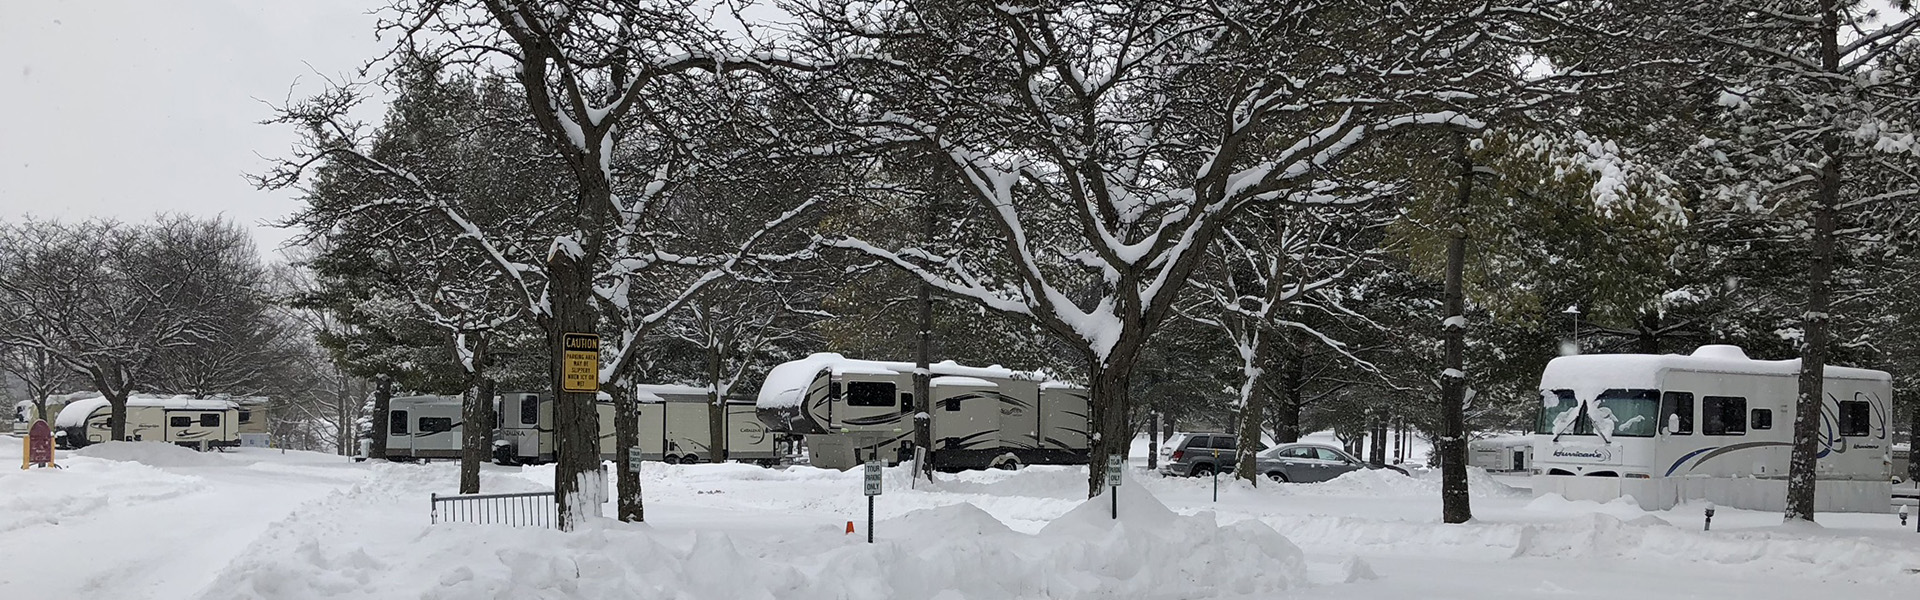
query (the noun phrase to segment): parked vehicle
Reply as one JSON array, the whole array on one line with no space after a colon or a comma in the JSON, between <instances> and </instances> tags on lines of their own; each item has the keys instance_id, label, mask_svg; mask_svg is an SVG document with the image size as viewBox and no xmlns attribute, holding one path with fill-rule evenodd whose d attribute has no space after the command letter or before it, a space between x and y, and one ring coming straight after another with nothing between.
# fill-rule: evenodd
<instances>
[{"instance_id":1,"label":"parked vehicle","mask_svg":"<svg viewBox=\"0 0 1920 600\"><path fill-rule=\"evenodd\" d=\"M1238 452L1236 436L1223 433L1189 433L1169 442L1172 449L1160 470L1162 474L1174 476L1208 476L1220 471L1231 472L1236 464Z\"/></svg>"},{"instance_id":2,"label":"parked vehicle","mask_svg":"<svg viewBox=\"0 0 1920 600\"><path fill-rule=\"evenodd\" d=\"M458 459L462 451L463 435L464 399L460 396L403 396L390 399L387 453L388 460L441 459Z\"/></svg>"},{"instance_id":3,"label":"parked vehicle","mask_svg":"<svg viewBox=\"0 0 1920 600\"><path fill-rule=\"evenodd\" d=\"M1644 510L1663 510L1693 499L1730 507L1772 511L1784 509L1800 364L1798 360L1772 361L1750 360L1738 346L1709 345L1689 355L1622 354L1565 356L1551 360L1542 375L1542 404L1534 440L1533 493L1604 502L1631 495ZM1824 370L1825 399L1820 409L1816 511L1887 512L1891 493L1891 379L1884 371L1828 366Z\"/></svg>"},{"instance_id":4,"label":"parked vehicle","mask_svg":"<svg viewBox=\"0 0 1920 600\"><path fill-rule=\"evenodd\" d=\"M1368 469L1387 470L1406 475L1406 471L1398 467L1387 465L1374 467L1336 447L1314 443L1293 443L1281 445L1261 452L1256 456L1256 467L1262 475L1276 482L1313 483L1328 481L1351 472Z\"/></svg>"},{"instance_id":5,"label":"parked vehicle","mask_svg":"<svg viewBox=\"0 0 1920 600\"><path fill-rule=\"evenodd\" d=\"M688 464L713 461L716 454L711 448L709 398L706 388L670 385L635 385L638 413L638 443L643 459ZM498 400L499 427L494 432L493 461L500 464L539 464L554 460L553 409L550 395L516 392L502 395ZM721 423L727 432L725 458L771 465L779 460L772 434L755 416L752 402L741 399L728 399ZM603 460L625 461L627 454L615 441L614 404L611 395L602 394L597 404L599 415L599 449Z\"/></svg>"},{"instance_id":6,"label":"parked vehicle","mask_svg":"<svg viewBox=\"0 0 1920 600\"><path fill-rule=\"evenodd\" d=\"M1037 374L996 367L968 367L948 361L930 365L930 461L936 469L1014 468L1026 464L1087 464L1090 444L1087 390ZM872 458L893 463L913 457L915 363L849 359L837 354L823 353L776 366L768 375L757 400L758 417L771 431L804 436L812 466L848 470Z\"/></svg>"},{"instance_id":7,"label":"parked vehicle","mask_svg":"<svg viewBox=\"0 0 1920 600\"><path fill-rule=\"evenodd\" d=\"M230 400L198 399L187 396L170 397L134 395L127 400L124 434L126 441L155 441L168 442L202 451L239 445L237 430L237 405ZM64 448L78 448L111 440L112 410L106 398L94 397L69 401L60 412L55 422L57 444Z\"/></svg>"}]
</instances>

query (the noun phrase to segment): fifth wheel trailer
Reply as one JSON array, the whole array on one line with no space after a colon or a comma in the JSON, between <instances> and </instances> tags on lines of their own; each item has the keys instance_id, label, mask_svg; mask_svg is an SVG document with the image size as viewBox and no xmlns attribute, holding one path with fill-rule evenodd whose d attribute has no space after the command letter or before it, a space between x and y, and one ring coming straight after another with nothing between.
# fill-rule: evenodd
<instances>
[{"instance_id":1,"label":"fifth wheel trailer","mask_svg":"<svg viewBox=\"0 0 1920 600\"><path fill-rule=\"evenodd\" d=\"M1738 347L1709 345L1687 356L1626 354L1565 356L1550 361L1542 376L1542 408L1534 437L1533 490L1536 495L1554 493L1570 499L1603 501L1630 496L1644 509L1658 510L1700 499L1729 507L1775 511L1784 509L1799 367L1798 360L1773 361L1751 360ZM1888 512L1891 492L1891 382L1887 372L1831 366L1825 367L1816 470L1816 511Z\"/></svg>"},{"instance_id":2,"label":"fifth wheel trailer","mask_svg":"<svg viewBox=\"0 0 1920 600\"><path fill-rule=\"evenodd\" d=\"M201 450L239 446L236 403L227 400L197 399L186 396L169 397L134 395L127 400L124 434L127 441L161 441ZM78 448L111 440L112 410L106 398L94 397L69 401L60 412L55 422L57 444L66 448Z\"/></svg>"},{"instance_id":3,"label":"fifth wheel trailer","mask_svg":"<svg viewBox=\"0 0 1920 600\"><path fill-rule=\"evenodd\" d=\"M931 365L929 414L932 442L929 459L934 468L949 470L1041 464L1087 464L1090 449L1087 391L1038 374L995 367L967 367L949 361ZM822 353L776 366L769 373L757 400L758 416L773 432L804 435L811 464L825 468L850 469L873 457L891 463L911 457L914 424L913 363L848 359L838 354Z\"/></svg>"},{"instance_id":4,"label":"fifth wheel trailer","mask_svg":"<svg viewBox=\"0 0 1920 600\"><path fill-rule=\"evenodd\" d=\"M710 446L707 389L698 387L666 385L635 385L638 413L638 441L643 460L659 460L671 463L714 462L715 455ZM502 464L533 464L551 462L554 456L552 401L548 395L521 392L502 395L499 401L500 426L495 435L494 460ZM753 403L729 398L722 420L727 432L725 459L769 464L779 459L772 433L755 418ZM625 461L627 453L617 448L614 433L614 404L610 395L602 393L597 403L599 422L599 449L603 460Z\"/></svg>"}]
</instances>

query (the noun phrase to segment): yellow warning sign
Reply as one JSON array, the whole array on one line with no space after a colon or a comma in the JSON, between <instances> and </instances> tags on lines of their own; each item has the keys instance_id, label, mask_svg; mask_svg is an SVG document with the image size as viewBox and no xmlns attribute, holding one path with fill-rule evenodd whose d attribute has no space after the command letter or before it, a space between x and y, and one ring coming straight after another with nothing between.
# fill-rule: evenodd
<instances>
[{"instance_id":1,"label":"yellow warning sign","mask_svg":"<svg viewBox=\"0 0 1920 600\"><path fill-rule=\"evenodd\" d=\"M590 393L599 391L599 336L595 334L565 333L564 338L563 371L562 392L583 392Z\"/></svg>"}]
</instances>

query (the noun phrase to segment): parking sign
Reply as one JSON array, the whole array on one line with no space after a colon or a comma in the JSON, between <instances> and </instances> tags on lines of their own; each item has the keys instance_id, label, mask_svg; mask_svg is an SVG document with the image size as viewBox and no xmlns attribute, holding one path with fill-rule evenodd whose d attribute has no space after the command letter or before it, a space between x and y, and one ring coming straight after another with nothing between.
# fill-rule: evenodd
<instances>
[{"instance_id":1,"label":"parking sign","mask_svg":"<svg viewBox=\"0 0 1920 600\"><path fill-rule=\"evenodd\" d=\"M1120 455L1110 455L1108 459L1106 470L1106 485L1109 487L1117 487L1121 485L1124 465L1124 458Z\"/></svg>"},{"instance_id":2,"label":"parking sign","mask_svg":"<svg viewBox=\"0 0 1920 600\"><path fill-rule=\"evenodd\" d=\"M865 484L864 491L866 496L876 496L882 494L882 465L876 461L874 462L869 462L865 464Z\"/></svg>"}]
</instances>

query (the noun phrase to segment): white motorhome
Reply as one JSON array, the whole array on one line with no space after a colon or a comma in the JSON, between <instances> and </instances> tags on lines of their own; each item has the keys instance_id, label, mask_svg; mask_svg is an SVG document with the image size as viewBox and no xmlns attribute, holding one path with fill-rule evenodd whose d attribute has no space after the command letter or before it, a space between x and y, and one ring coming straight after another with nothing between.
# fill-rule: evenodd
<instances>
[{"instance_id":1,"label":"white motorhome","mask_svg":"<svg viewBox=\"0 0 1920 600\"><path fill-rule=\"evenodd\" d=\"M643 459L686 464L714 461L715 453L709 448L711 440L707 389L698 387L666 385L636 385L639 443ZM532 464L550 462L554 459L553 408L550 396L533 393L511 393L500 396L500 422L495 434L494 461L501 464ZM727 431L725 459L770 464L778 460L773 435L755 416L752 402L728 399L722 422ZM626 452L617 447L614 426L614 404L611 396L602 392L597 403L600 453L603 460L626 461Z\"/></svg>"},{"instance_id":2,"label":"white motorhome","mask_svg":"<svg viewBox=\"0 0 1920 600\"><path fill-rule=\"evenodd\" d=\"M1736 346L1708 345L1689 355L1582 355L1552 359L1542 376L1542 404L1532 450L1534 494L1556 493L1569 499L1607 501L1627 495L1648 510L1668 509L1684 501L1704 500L1723 506L1761 510L1784 509L1799 361L1752 361ZM1890 498L1890 376L1882 371L1826 366L1817 468L1816 511L1887 512Z\"/></svg>"},{"instance_id":3,"label":"white motorhome","mask_svg":"<svg viewBox=\"0 0 1920 600\"><path fill-rule=\"evenodd\" d=\"M459 396L404 396L391 398L389 406L387 456L388 460L439 459L458 459L462 450L463 412L463 398Z\"/></svg>"},{"instance_id":4,"label":"white motorhome","mask_svg":"<svg viewBox=\"0 0 1920 600\"><path fill-rule=\"evenodd\" d=\"M967 367L948 361L931 365L930 422L933 447L929 449L933 467L947 470L1043 464L1086 464L1090 449L1087 391L1037 374L996 367ZM914 424L913 363L858 360L824 352L774 367L768 374L757 401L758 417L774 432L804 435L812 465L847 470L874 456L891 463L911 457Z\"/></svg>"},{"instance_id":5,"label":"white motorhome","mask_svg":"<svg viewBox=\"0 0 1920 600\"><path fill-rule=\"evenodd\" d=\"M161 441L201 450L206 450L238 446L238 407L233 401L214 399L196 399L189 396L172 397L133 395L127 400L125 434L126 441ZM76 448L111 440L112 410L106 398L94 397L69 401L58 415L55 423L57 444L67 448Z\"/></svg>"}]
</instances>

